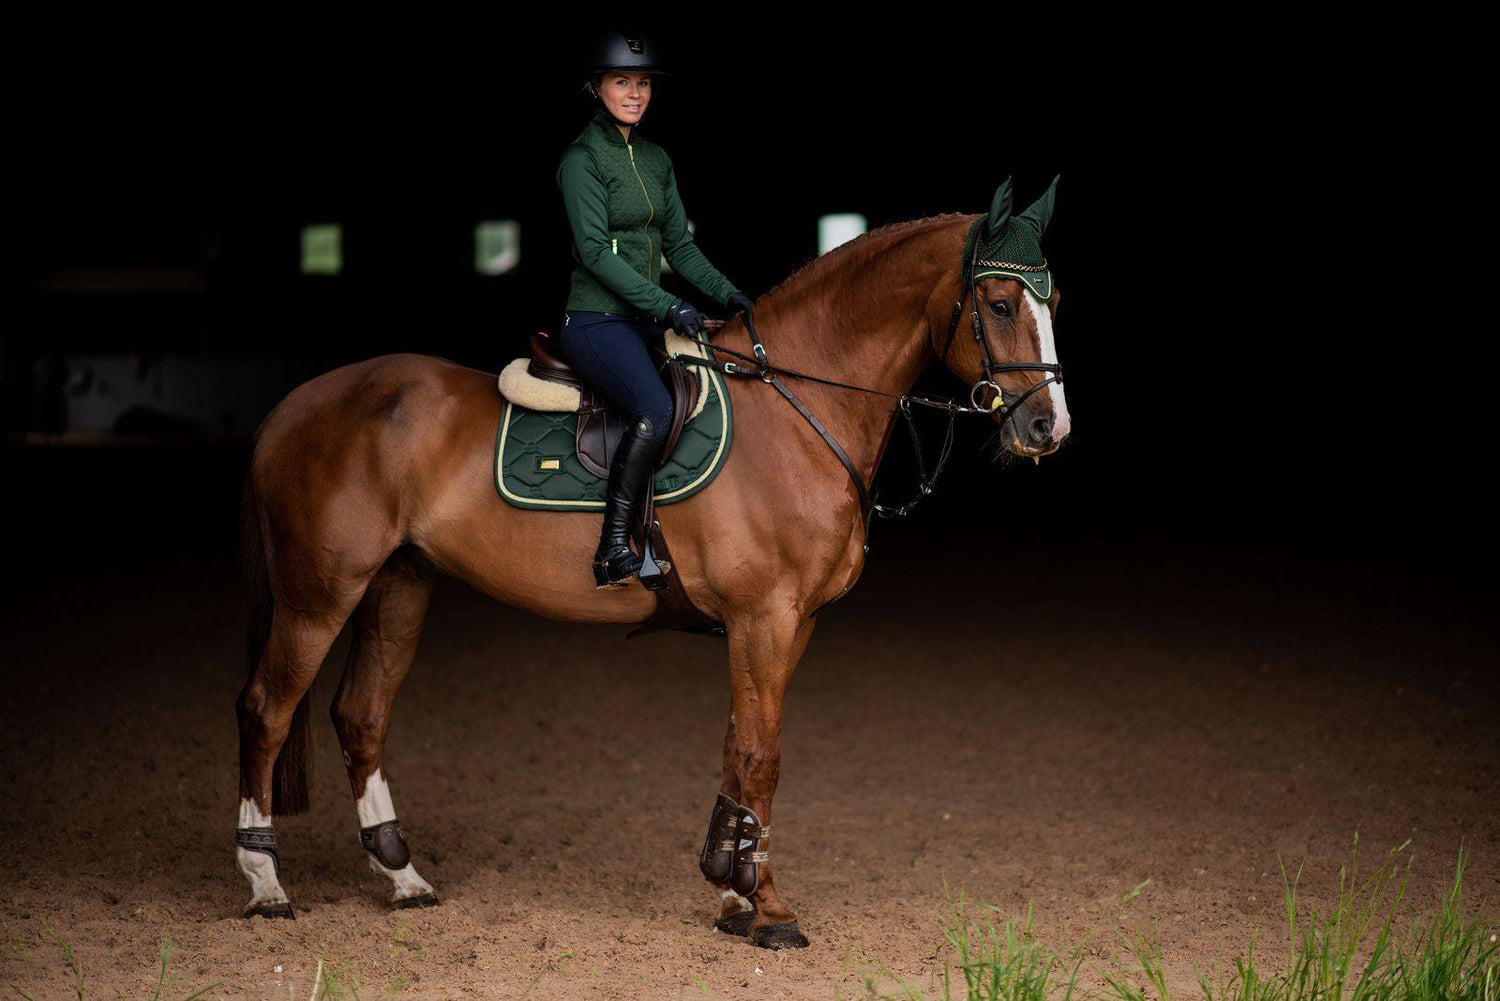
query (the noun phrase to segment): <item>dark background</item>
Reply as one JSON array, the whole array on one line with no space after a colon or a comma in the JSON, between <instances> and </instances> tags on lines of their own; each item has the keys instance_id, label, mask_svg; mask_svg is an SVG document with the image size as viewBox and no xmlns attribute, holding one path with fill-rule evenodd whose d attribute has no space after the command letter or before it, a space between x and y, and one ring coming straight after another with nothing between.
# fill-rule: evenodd
<instances>
[{"instance_id":1,"label":"dark background","mask_svg":"<svg viewBox=\"0 0 1500 1001\"><path fill-rule=\"evenodd\" d=\"M858 587L823 613L789 697L777 804L787 894L816 947L771 970L826 998L857 943L901 971L932 965L938 885L1038 919L1039 942L1116 941L1120 898L1149 877L1131 917L1164 937L1169 977L1225 969L1256 928L1275 938L1281 869L1307 865L1298 900L1330 914L1353 834L1366 861L1409 839L1418 860L1405 904L1421 911L1447 893L1460 844L1467 901L1492 916L1500 891L1500 708L1490 464L1489 187L1463 143L1494 117L1456 85L1464 24L1424 39L1420 19L1220 9L1109 13L931 5L840 10L866 27L697 6L652 25L671 64L640 129L670 151L704 253L750 295L761 294L814 254L820 214L860 211L873 226L947 211L982 212L1007 174L1022 206L1062 174L1045 248L1065 297L1056 327L1074 433L1040 465L988 461L988 423L964 424L939 489L905 521L877 521ZM494 372L560 318L572 261L553 169L590 112L572 65L589 23L539 20L531 7L473 16L364 8L338 16L249 8L113 17L70 7L43 32L20 17L7 37L0 336L0 758L7 776L0 983L55 985L66 974L53 937L73 944L90 982L151 983L160 936L181 943L172 968L194 987L224 976L237 996L270 994L268 954L304 977L307 923L264 929L246 949L243 884L228 862L246 606L234 569L246 436L139 411L103 437L70 433L85 359L118 361L109 377L222 399L232 432L312 374L387 351L428 351ZM422 871L452 903L415 918L428 992L582 974L599 942L602 974L688 977L730 996L752 976L710 932L693 858L721 767L724 641L664 633L620 643L626 627L548 622L443 580L390 730L395 797ZM293 901L350 930L317 940L381 985L421 954L381 938L375 883L355 884L348 794L328 713L349 641L338 641L313 688L314 813L281 827ZM493 279L472 269L475 222L520 220L521 267ZM330 279L299 274L299 230L311 222L343 225L344 272ZM898 429L879 477L887 499L912 490L912 456ZM917 388L956 395L967 388L934 371ZM583 958L563 973L551 958L576 942ZM930 450L942 428L923 413Z\"/></svg>"},{"instance_id":2,"label":"dark background","mask_svg":"<svg viewBox=\"0 0 1500 1001\"><path fill-rule=\"evenodd\" d=\"M926 546L938 566L963 566L981 545L1027 543L1077 558L1120 544L1143 559L1157 546L1185 547L1207 559L1244 552L1331 560L1394 587L1451 588L1455 599L1483 595L1495 536L1477 472L1488 459L1488 416L1478 378L1489 355L1471 326L1446 317L1454 295L1421 262L1454 259L1427 215L1443 164L1363 136L1383 87L1375 75L1312 91L1269 71L1226 71L1211 47L1173 52L1124 42L1085 59L1055 35L1029 45L990 22L815 31L798 26L649 24L676 74L660 81L641 131L670 150L700 245L719 269L756 296L816 253L816 218L829 211L863 212L871 226L949 211L982 212L1002 178L1013 174L1022 207L1062 174L1046 250L1066 299L1057 330L1075 431L1063 451L1040 464L993 465L980 453L988 429L965 424L939 490L906 523L876 522L871 559L887 540ZM426 29L303 33L301 26L180 41L100 38L54 62L21 111L26 182L10 189L3 253L7 309L3 353L5 499L17 549L35 569L233 552L245 439L136 414L126 445L58 445L67 354L129 354L145 372L164 356L232 360L255 371L267 406L304 377L381 352L418 350L494 371L521 352L531 331L555 327L567 291L569 237L553 177L558 156L590 114L575 64L584 21L518 31L479 21ZM520 220L523 262L507 276L483 277L472 269L474 223L495 217ZM299 229L312 221L342 224L344 268L335 278L299 274ZM906 497L913 473L904 436L895 435L881 477L886 498ZM962 393L945 373L931 372L918 389Z\"/></svg>"}]
</instances>

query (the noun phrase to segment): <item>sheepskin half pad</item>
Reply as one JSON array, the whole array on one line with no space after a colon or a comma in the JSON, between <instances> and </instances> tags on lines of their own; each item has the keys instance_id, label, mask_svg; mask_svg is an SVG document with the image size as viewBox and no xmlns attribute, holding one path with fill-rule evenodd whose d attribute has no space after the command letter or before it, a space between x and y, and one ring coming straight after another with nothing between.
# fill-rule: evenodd
<instances>
[{"instance_id":1,"label":"sheepskin half pad","mask_svg":"<svg viewBox=\"0 0 1500 1001\"><path fill-rule=\"evenodd\" d=\"M531 375L528 370L530 357L516 358L503 368L498 377L498 388L501 395L521 406L532 410L576 412L581 404L581 395L576 388ZM699 341L685 337L672 330L666 330L664 344L670 355L684 354L707 358L711 349ZM697 398L688 420L692 419L701 413L706 403L708 392L706 380L700 380Z\"/></svg>"}]
</instances>

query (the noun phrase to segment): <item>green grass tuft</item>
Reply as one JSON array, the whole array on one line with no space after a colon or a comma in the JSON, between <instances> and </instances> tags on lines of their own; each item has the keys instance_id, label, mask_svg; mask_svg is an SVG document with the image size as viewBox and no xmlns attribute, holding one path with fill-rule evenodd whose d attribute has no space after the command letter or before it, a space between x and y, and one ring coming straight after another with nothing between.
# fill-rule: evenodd
<instances>
[{"instance_id":1,"label":"green grass tuft","mask_svg":"<svg viewBox=\"0 0 1500 1001\"><path fill-rule=\"evenodd\" d=\"M1198 971L1195 976L1205 1001L1500 1001L1500 938L1479 919L1466 914L1462 892L1466 852L1461 846L1452 883L1432 918L1399 937L1395 929L1412 867L1408 841L1390 851L1372 872L1362 872L1357 835L1349 861L1340 868L1337 901L1328 915L1298 906L1302 868L1292 875L1279 858L1287 953L1279 965L1268 965L1253 932L1245 951L1214 979ZM1050 948L1034 939L1030 906L1023 920L1011 919L999 923L972 908L995 912L994 906L949 899L946 879L942 882L947 909L939 915L943 937L953 952L939 974L943 1001L1044 1001L1092 996L1078 993L1079 971L1086 955L1100 953L1080 946L1064 951ZM1139 932L1120 936L1126 952L1138 965L1126 970L1116 967L1100 973L1114 1001L1170 1001L1166 962L1159 939ZM884 1001L926 1001L922 992L880 965L880 971L900 984L899 994L881 994L874 976L863 977L868 998ZM1122 909L1136 899L1150 883L1147 879L1119 900Z\"/></svg>"},{"instance_id":2,"label":"green grass tuft","mask_svg":"<svg viewBox=\"0 0 1500 1001\"><path fill-rule=\"evenodd\" d=\"M69 988L79 1001L84 1001L86 976L76 958L72 945L61 938L50 925L44 925L44 929L63 952L65 966L74 979ZM163 986L170 988L174 985L175 972L169 975L168 969L171 954L176 944L163 937L159 944L159 970L151 1001L161 1001ZM196 1001L208 992L226 984L222 980L206 986L184 997L181 1001ZM12 990L28 1001L34 1001L33 996L11 983Z\"/></svg>"},{"instance_id":3,"label":"green grass tuft","mask_svg":"<svg viewBox=\"0 0 1500 1001\"><path fill-rule=\"evenodd\" d=\"M994 915L999 909L989 904L967 902L961 888L956 899L951 898L946 879L943 880L945 910L939 915L945 940L952 949L954 962L945 964L940 973L943 1000L955 998L953 970L958 970L964 997L973 1001L1046 1001L1051 998L1070 1001L1076 991L1078 971L1086 954L1078 947L1065 954L1045 947L1032 934L1032 911L1029 907L1024 920L1006 919L997 924ZM866 975L864 981L868 997L889 1001L926 1001L923 992L881 966L881 972L900 984L900 994L880 994L874 977Z\"/></svg>"},{"instance_id":4,"label":"green grass tuft","mask_svg":"<svg viewBox=\"0 0 1500 1001\"><path fill-rule=\"evenodd\" d=\"M1403 855L1411 841L1392 849L1372 873L1361 875L1357 835L1349 862L1340 868L1338 900L1330 914L1299 913L1298 892L1303 869L1291 876L1280 860L1288 953L1280 969L1271 972L1257 964L1256 939L1215 982L1200 972L1197 977L1205 1001L1500 1001L1500 967L1495 936L1477 919L1466 918L1462 898L1462 877L1466 852L1460 847L1453 884L1428 925L1414 927L1403 943L1393 931L1409 878L1412 858ZM1129 944L1161 1001L1167 1001L1160 946L1140 938ZM1148 995L1131 981L1106 976L1119 1001L1140 1001Z\"/></svg>"},{"instance_id":5,"label":"green grass tuft","mask_svg":"<svg viewBox=\"0 0 1500 1001\"><path fill-rule=\"evenodd\" d=\"M358 973L358 963L352 956L337 963L330 963L320 959L314 983L314 1001L337 1001L348 998L358 1001L361 982Z\"/></svg>"}]
</instances>

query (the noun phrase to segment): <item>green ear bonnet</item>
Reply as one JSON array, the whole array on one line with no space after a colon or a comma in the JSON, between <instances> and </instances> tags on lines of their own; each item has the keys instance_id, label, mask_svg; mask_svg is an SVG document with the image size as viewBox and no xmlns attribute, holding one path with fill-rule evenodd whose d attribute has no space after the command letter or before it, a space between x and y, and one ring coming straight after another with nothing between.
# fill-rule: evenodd
<instances>
[{"instance_id":1,"label":"green ear bonnet","mask_svg":"<svg viewBox=\"0 0 1500 1001\"><path fill-rule=\"evenodd\" d=\"M1019 215L1012 215L1012 180L1008 177L997 190L987 216L977 228L978 251L973 280L1001 275L1019 280L1045 303L1053 293L1052 278L1040 246L1040 237L1045 230L1052 214L1059 175L1055 177L1044 194Z\"/></svg>"}]
</instances>

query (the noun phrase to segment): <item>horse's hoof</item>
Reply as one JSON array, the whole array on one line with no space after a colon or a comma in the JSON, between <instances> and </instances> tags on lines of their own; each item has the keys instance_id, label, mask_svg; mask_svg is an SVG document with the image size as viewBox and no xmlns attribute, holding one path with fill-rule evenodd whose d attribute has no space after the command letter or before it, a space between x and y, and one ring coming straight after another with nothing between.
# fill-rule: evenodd
<instances>
[{"instance_id":1,"label":"horse's hoof","mask_svg":"<svg viewBox=\"0 0 1500 1001\"><path fill-rule=\"evenodd\" d=\"M257 915L270 919L282 918L295 920L295 914L288 900L280 902L262 902L254 904L248 907L243 914L244 918L249 919Z\"/></svg>"},{"instance_id":2,"label":"horse's hoof","mask_svg":"<svg viewBox=\"0 0 1500 1001\"><path fill-rule=\"evenodd\" d=\"M757 912L753 909L738 912L727 917L721 917L715 921L715 928L723 933L743 937L748 935L750 924Z\"/></svg>"},{"instance_id":3,"label":"horse's hoof","mask_svg":"<svg viewBox=\"0 0 1500 1001\"><path fill-rule=\"evenodd\" d=\"M435 893L429 892L393 901L393 907L397 909L422 908L438 906L440 902Z\"/></svg>"},{"instance_id":4,"label":"horse's hoof","mask_svg":"<svg viewBox=\"0 0 1500 1001\"><path fill-rule=\"evenodd\" d=\"M759 947L772 949L793 948L803 948L809 946L809 941L799 930L796 920L791 921L750 928L748 933L751 943Z\"/></svg>"}]
</instances>

